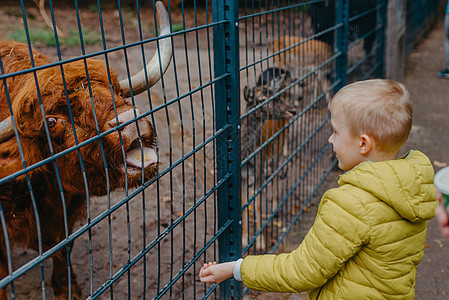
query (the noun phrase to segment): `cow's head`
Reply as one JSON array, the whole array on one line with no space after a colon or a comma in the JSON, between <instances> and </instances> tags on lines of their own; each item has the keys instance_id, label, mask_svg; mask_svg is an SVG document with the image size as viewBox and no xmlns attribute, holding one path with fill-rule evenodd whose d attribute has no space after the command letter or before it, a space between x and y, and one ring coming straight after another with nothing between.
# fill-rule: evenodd
<instances>
[{"instance_id":1,"label":"cow's head","mask_svg":"<svg viewBox=\"0 0 449 300\"><path fill-rule=\"evenodd\" d=\"M30 76L22 82L20 90L11 99L14 118L17 126L20 143L17 141L10 116L0 124L0 164L3 168L0 178L23 169L23 164L38 166L27 174L40 173L54 174L54 163L50 162L39 166L40 162L52 156L58 156L55 161L64 191L76 193L85 192L85 183L88 183L88 193L94 195L103 195L114 189L125 185L134 186L156 175L158 162L156 153L151 147L155 145L155 134L150 123L134 106L124 99L142 92L156 83L168 67L172 55L170 38L159 40L159 49L145 69L128 80L117 81L117 75L112 71L108 71L105 61L89 59L62 65L63 75L59 66L36 71L36 77ZM160 35L170 34L170 29L167 12L160 1L156 5ZM20 147L23 153L24 163L20 151ZM77 151L76 145L82 146Z\"/></svg>"}]
</instances>

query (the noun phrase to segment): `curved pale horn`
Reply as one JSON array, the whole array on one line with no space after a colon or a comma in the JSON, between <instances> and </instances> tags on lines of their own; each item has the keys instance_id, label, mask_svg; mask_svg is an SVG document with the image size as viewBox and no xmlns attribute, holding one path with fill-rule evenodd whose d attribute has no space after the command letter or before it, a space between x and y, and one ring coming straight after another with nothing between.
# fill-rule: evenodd
<instances>
[{"instance_id":1,"label":"curved pale horn","mask_svg":"<svg viewBox=\"0 0 449 300\"><path fill-rule=\"evenodd\" d=\"M169 66L172 56L171 38L168 37L163 39L159 40L159 51L156 48L156 52L151 60L146 66L146 70L148 78L148 86L151 87L158 81ZM157 0L156 5L157 19L159 30L159 36L170 34L170 25L167 11L162 2ZM145 69L142 69L139 73L131 77L133 95L137 95L143 92L147 89L147 85L145 77ZM131 96L131 91L128 78L127 78L119 82L124 98L127 98ZM159 65L159 52L160 52L161 58L160 56L161 69ZM162 70L162 75L160 71L160 70Z\"/></svg>"},{"instance_id":2,"label":"curved pale horn","mask_svg":"<svg viewBox=\"0 0 449 300\"><path fill-rule=\"evenodd\" d=\"M14 136L14 131L11 117L8 117L8 118L0 122L0 143L1 143L9 139L13 136Z\"/></svg>"}]
</instances>

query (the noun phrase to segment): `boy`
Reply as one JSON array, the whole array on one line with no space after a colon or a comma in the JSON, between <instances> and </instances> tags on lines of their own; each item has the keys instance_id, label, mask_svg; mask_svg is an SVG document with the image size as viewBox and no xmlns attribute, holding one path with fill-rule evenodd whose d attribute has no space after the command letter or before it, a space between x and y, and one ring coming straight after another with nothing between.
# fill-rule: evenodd
<instances>
[{"instance_id":1,"label":"boy","mask_svg":"<svg viewBox=\"0 0 449 300\"><path fill-rule=\"evenodd\" d=\"M441 78L449 79L449 2L448 0L446 7L446 12L444 20L445 35L444 38L445 59L446 64L445 65L446 67L437 74Z\"/></svg>"},{"instance_id":2,"label":"boy","mask_svg":"<svg viewBox=\"0 0 449 300\"><path fill-rule=\"evenodd\" d=\"M329 190L323 195L314 224L298 248L292 252L277 255L248 256L243 260L219 264L213 263L205 264L199 274L202 282L220 282L233 276L251 289L281 292L308 292L308 299L414 299L414 286L417 267L422 258L428 220L433 217L437 205L433 183L434 171L429 159L419 151L412 151L398 159L394 159L408 137L412 124L412 107L407 90L402 84L389 80L374 79L350 84L339 91L330 103L332 134L329 139L338 160L339 167L347 172L339 177L339 188Z\"/></svg>"}]
</instances>

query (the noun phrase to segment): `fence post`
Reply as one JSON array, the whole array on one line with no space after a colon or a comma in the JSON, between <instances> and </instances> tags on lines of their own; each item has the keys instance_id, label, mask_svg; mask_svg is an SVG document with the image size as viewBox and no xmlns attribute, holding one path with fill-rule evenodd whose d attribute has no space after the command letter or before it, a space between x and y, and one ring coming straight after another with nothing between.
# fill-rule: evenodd
<instances>
[{"instance_id":1,"label":"fence post","mask_svg":"<svg viewBox=\"0 0 449 300\"><path fill-rule=\"evenodd\" d=\"M347 72L348 56L347 54L348 50L349 14L349 0L337 0L336 3L336 22L339 26L337 30L337 51L340 55L337 57L336 68L336 79L338 83L336 86L336 91L337 91L346 85Z\"/></svg>"},{"instance_id":2,"label":"fence post","mask_svg":"<svg viewBox=\"0 0 449 300\"><path fill-rule=\"evenodd\" d=\"M376 78L384 78L386 69L385 66L386 37L387 23L387 8L390 1L386 0L377 0L376 7L376 26L377 24L376 35L377 40L376 61L377 69Z\"/></svg>"},{"instance_id":3,"label":"fence post","mask_svg":"<svg viewBox=\"0 0 449 300\"><path fill-rule=\"evenodd\" d=\"M404 67L406 56L406 0L390 0L388 3L388 25L386 31L386 51L385 55L386 67L386 76L387 78L399 81L403 81L404 77Z\"/></svg>"},{"instance_id":4,"label":"fence post","mask_svg":"<svg viewBox=\"0 0 449 300\"><path fill-rule=\"evenodd\" d=\"M219 260L222 262L239 259L241 250L241 230L240 169L240 106L239 61L238 12L238 0L215 0L213 4L213 21L220 23L214 29L213 33L214 57L214 68L215 78L225 75L226 76L215 84L215 120L217 130L229 125L228 129L217 139L216 149L218 181L230 173L230 177L220 188L217 195L218 207L218 224L220 228L230 221L229 230L225 231L219 238ZM232 279L224 282L220 285L220 299L239 299L241 294L241 284L237 281Z\"/></svg>"}]
</instances>

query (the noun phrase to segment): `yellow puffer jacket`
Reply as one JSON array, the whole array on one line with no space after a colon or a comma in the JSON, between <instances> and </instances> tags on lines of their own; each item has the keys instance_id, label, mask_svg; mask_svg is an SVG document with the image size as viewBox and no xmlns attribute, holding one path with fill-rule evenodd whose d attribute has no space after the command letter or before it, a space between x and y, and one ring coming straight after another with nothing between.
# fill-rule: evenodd
<instances>
[{"instance_id":1,"label":"yellow puffer jacket","mask_svg":"<svg viewBox=\"0 0 449 300\"><path fill-rule=\"evenodd\" d=\"M433 184L434 170L428 158L419 151L412 151L405 156L396 160L380 162L364 162L341 176L338 182L339 188L329 190L323 195L314 224L299 247L292 252L278 255L246 256L240 270L243 283L251 289L282 292L301 292L308 291L308 299L392 299L414 299L414 289L417 267L422 258L428 220L433 217L437 205Z\"/></svg>"}]
</instances>

